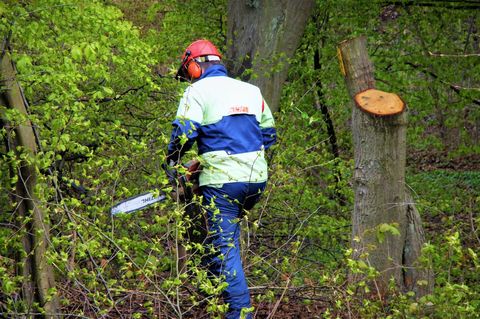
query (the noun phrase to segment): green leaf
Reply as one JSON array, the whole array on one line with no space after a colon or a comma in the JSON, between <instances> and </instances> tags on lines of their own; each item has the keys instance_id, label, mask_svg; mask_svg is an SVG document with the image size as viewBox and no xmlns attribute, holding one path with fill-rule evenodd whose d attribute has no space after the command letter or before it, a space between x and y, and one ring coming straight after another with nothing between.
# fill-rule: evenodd
<instances>
[{"instance_id":1,"label":"green leaf","mask_svg":"<svg viewBox=\"0 0 480 319\"><path fill-rule=\"evenodd\" d=\"M77 61L81 61L83 56L82 50L79 46L75 45L71 47L71 55L73 59L73 60Z\"/></svg>"},{"instance_id":2,"label":"green leaf","mask_svg":"<svg viewBox=\"0 0 480 319\"><path fill-rule=\"evenodd\" d=\"M89 45L86 45L83 51L84 54L86 59L90 62L93 62L96 58L96 53L94 48L91 44L87 44Z\"/></svg>"},{"instance_id":3,"label":"green leaf","mask_svg":"<svg viewBox=\"0 0 480 319\"><path fill-rule=\"evenodd\" d=\"M103 87L104 92L108 95L111 96L115 95L114 94L114 90L112 88L108 87Z\"/></svg>"},{"instance_id":4,"label":"green leaf","mask_svg":"<svg viewBox=\"0 0 480 319\"><path fill-rule=\"evenodd\" d=\"M399 224L395 223L390 224L384 223L377 226L377 234L376 232L377 240L381 243L383 243L385 236L386 233L389 233L395 236L401 235L398 229L398 225Z\"/></svg>"},{"instance_id":5,"label":"green leaf","mask_svg":"<svg viewBox=\"0 0 480 319\"><path fill-rule=\"evenodd\" d=\"M22 55L17 61L16 63L17 69L19 72L20 73L28 73L31 71L32 63L32 59L30 56L26 55Z\"/></svg>"}]
</instances>

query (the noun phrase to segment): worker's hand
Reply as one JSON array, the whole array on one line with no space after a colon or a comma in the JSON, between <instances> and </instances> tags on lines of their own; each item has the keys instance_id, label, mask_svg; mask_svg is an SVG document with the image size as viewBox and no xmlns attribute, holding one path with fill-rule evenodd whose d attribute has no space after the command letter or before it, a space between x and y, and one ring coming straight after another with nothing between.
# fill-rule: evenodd
<instances>
[{"instance_id":1,"label":"worker's hand","mask_svg":"<svg viewBox=\"0 0 480 319\"><path fill-rule=\"evenodd\" d=\"M189 161L184 165L187 169L187 179L190 180L190 177L195 174L200 172L200 161L196 159L194 159Z\"/></svg>"},{"instance_id":2,"label":"worker's hand","mask_svg":"<svg viewBox=\"0 0 480 319\"><path fill-rule=\"evenodd\" d=\"M186 179L191 183L191 187L193 194L201 195L200 194L199 181L199 177L201 170L201 163L197 159L193 159L185 164L186 169L187 167Z\"/></svg>"}]
</instances>

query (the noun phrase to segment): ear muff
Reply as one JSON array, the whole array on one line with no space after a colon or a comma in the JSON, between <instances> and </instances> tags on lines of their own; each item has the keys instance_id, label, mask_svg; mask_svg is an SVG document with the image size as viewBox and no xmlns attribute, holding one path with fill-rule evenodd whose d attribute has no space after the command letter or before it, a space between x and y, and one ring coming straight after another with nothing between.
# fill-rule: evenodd
<instances>
[{"instance_id":1,"label":"ear muff","mask_svg":"<svg viewBox=\"0 0 480 319\"><path fill-rule=\"evenodd\" d=\"M192 60L187 66L187 72L190 78L193 79L197 79L201 77L202 73L202 69L200 65L194 60Z\"/></svg>"}]
</instances>

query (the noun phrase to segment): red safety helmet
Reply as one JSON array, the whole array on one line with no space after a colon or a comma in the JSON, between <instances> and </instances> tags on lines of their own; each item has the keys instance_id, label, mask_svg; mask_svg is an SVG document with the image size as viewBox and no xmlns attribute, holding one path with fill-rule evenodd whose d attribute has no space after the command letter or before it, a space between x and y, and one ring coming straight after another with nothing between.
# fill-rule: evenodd
<instances>
[{"instance_id":1,"label":"red safety helmet","mask_svg":"<svg viewBox=\"0 0 480 319\"><path fill-rule=\"evenodd\" d=\"M178 74L181 74L181 71L186 71L186 75L191 79L196 79L200 77L202 73L202 69L200 65L196 61L197 58L204 57L201 62L216 61L220 60L222 57L218 50L210 41L203 39L192 42L186 49L182 56L182 61L180 69Z\"/></svg>"}]
</instances>

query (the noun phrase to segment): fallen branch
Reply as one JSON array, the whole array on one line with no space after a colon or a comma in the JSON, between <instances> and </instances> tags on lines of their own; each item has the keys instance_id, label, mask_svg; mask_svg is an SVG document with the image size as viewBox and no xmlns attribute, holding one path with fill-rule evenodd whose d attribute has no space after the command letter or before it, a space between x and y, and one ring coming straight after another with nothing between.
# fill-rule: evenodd
<instances>
[{"instance_id":1,"label":"fallen branch","mask_svg":"<svg viewBox=\"0 0 480 319\"><path fill-rule=\"evenodd\" d=\"M452 54L436 53L429 51L428 52L430 56L443 57L460 57L479 57L480 55L480 54Z\"/></svg>"}]
</instances>

